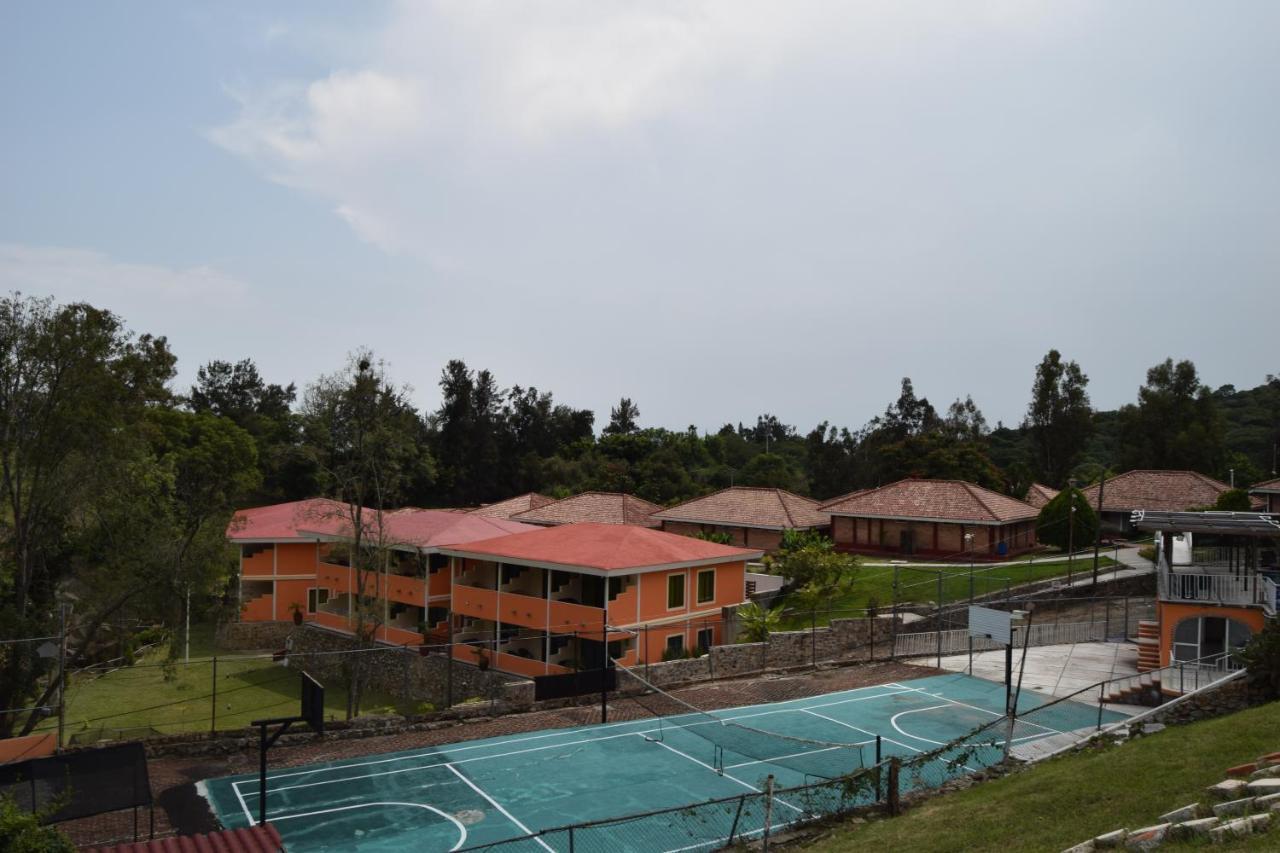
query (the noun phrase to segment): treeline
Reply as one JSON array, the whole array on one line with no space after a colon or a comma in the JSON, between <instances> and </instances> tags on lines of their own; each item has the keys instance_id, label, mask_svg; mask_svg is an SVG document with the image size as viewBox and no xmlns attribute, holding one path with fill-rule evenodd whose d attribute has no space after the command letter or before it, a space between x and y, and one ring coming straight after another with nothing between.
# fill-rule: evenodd
<instances>
[{"instance_id":1,"label":"treeline","mask_svg":"<svg viewBox=\"0 0 1280 853\"><path fill-rule=\"evenodd\" d=\"M858 429L823 422L804 432L768 413L709 433L644 426L638 403L623 397L601 425L593 412L557 403L550 391L502 384L488 371L451 360L440 376L441 405L421 412L372 352L357 352L339 370L299 386L268 382L250 359L202 365L192 388L174 388L176 361L165 338L133 333L108 310L13 295L0 303L0 638L47 637L57 632L59 604L72 605L73 662L99 656L121 627L141 622L179 625L188 591L201 611L224 605L234 561L223 539L234 508L323 495L374 506L467 507L532 490L560 496L590 489L631 492L664 505L734 484L780 487L821 498L910 476L966 479L1020 497L1033 479L1057 485L1131 467L1189 468L1245 485L1269 475L1280 430L1280 379L1247 391L1205 388L1190 362L1165 362L1150 369L1134 403L1116 412L1093 412L1083 370L1053 350L1029 374L1031 397L1023 424L991 427L969 396L938 409L903 378L899 397ZM0 735L32 728L39 714L3 710L46 705L55 691L48 662L29 643L0 644Z\"/></svg>"}]
</instances>

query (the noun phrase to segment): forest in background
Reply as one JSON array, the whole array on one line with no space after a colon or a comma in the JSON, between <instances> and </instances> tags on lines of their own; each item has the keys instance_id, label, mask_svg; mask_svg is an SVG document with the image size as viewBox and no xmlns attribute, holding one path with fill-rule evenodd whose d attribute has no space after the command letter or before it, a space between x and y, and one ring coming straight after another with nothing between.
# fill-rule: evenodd
<instances>
[{"instance_id":1,"label":"forest in background","mask_svg":"<svg viewBox=\"0 0 1280 853\"><path fill-rule=\"evenodd\" d=\"M558 497L586 490L626 491L665 505L732 485L776 486L821 499L911 476L966 479L1020 498L1035 479L1056 486L1134 468L1189 468L1243 486L1272 476L1280 433L1280 378L1247 390L1203 386L1192 362L1168 360L1149 369L1133 402L1116 411L1093 411L1083 370L1054 349L1028 368L1028 407L1022 424L990 426L969 394L941 407L918 395L908 377L882 413L861 426L818 424L806 430L764 412L751 424L727 423L714 432L645 426L638 402L622 396L606 417L558 403L549 390L503 385L490 371L450 360L440 374L441 404L423 412L374 352L334 353L335 372L310 379L270 382L240 353L202 365L192 388L175 388L176 360L164 337L131 331L123 319L102 308L10 294L0 304L0 638L45 638L58 634L60 606L67 608L74 642L69 667L98 657L134 625L180 625L188 599L200 619L227 609L235 561L225 542L225 529L236 508L323 495L370 507L469 507L533 490ZM57 688L34 642L0 644L0 710L1 735L30 731Z\"/></svg>"}]
</instances>

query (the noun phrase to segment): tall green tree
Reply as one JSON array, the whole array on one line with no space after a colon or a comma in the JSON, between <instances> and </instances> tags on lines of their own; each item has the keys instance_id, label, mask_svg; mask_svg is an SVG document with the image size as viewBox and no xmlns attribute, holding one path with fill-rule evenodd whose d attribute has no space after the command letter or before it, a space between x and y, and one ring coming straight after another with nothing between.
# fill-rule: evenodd
<instances>
[{"instance_id":1,"label":"tall green tree","mask_svg":"<svg viewBox=\"0 0 1280 853\"><path fill-rule=\"evenodd\" d=\"M610 422L603 430L604 435L626 435L631 434L639 430L639 423L640 411L630 398L623 397L617 406L611 410Z\"/></svg>"},{"instance_id":2,"label":"tall green tree","mask_svg":"<svg viewBox=\"0 0 1280 853\"><path fill-rule=\"evenodd\" d=\"M1037 519L1037 538L1039 542L1065 550L1071 548L1078 550L1094 542L1099 523L1099 516L1080 490L1068 487L1042 507Z\"/></svg>"},{"instance_id":3,"label":"tall green tree","mask_svg":"<svg viewBox=\"0 0 1280 853\"><path fill-rule=\"evenodd\" d=\"M1187 469L1218 477L1225 477L1224 423L1215 399L1209 388L1201 383L1194 364L1188 360L1177 362L1168 359L1148 370L1145 385L1139 389L1137 405L1124 405L1119 414L1120 463L1122 468Z\"/></svg>"},{"instance_id":4,"label":"tall green tree","mask_svg":"<svg viewBox=\"0 0 1280 853\"><path fill-rule=\"evenodd\" d=\"M1035 453L1035 470L1041 480L1055 487L1063 486L1088 443L1092 428L1092 411L1087 391L1088 379L1075 361L1064 361L1058 350L1052 348L1036 367L1031 399L1024 425L1029 430Z\"/></svg>"}]
</instances>

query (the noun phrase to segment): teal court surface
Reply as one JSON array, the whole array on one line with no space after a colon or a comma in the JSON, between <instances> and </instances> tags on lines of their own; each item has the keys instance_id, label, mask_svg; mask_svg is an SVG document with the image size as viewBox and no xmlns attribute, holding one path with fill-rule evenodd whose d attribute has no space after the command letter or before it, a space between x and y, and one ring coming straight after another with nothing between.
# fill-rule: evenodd
<instances>
[{"instance_id":1,"label":"teal court surface","mask_svg":"<svg viewBox=\"0 0 1280 853\"><path fill-rule=\"evenodd\" d=\"M839 777L874 765L877 734L883 757L900 756L904 761L946 745L1001 717L1005 699L1004 685L956 673L769 704L491 738L269 772L267 814L291 851L448 851L494 844L551 828L692 805L751 793L760 802L767 775L774 775L776 788L793 788ZM684 833L673 813L592 829L592 843L580 832L576 850L671 851L714 849L734 831L748 836L764 827L761 810L737 808ZM249 826L258 816L259 781L255 775L218 778L203 784L214 813L226 828ZM1098 707L1062 701L1018 721L1013 740L1028 741L1098 724ZM998 761L1002 748L988 743L1005 732L988 732L969 747L938 758L933 772L902 785L930 785ZM782 790L771 801L774 827L817 815L815 808ZM568 852L565 835L550 833L499 847L503 851ZM1018 712L1027 714L1052 699L1023 690ZM1103 724L1123 718L1119 713L1103 712Z\"/></svg>"}]
</instances>

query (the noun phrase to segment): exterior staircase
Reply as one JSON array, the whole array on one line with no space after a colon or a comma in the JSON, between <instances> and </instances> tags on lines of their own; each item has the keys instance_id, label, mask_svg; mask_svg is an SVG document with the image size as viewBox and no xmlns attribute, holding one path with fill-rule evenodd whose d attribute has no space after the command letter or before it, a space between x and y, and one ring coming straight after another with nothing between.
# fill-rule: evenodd
<instances>
[{"instance_id":1,"label":"exterior staircase","mask_svg":"<svg viewBox=\"0 0 1280 853\"><path fill-rule=\"evenodd\" d=\"M1138 634L1136 641L1138 648L1137 670L1141 673L1161 668L1160 653L1159 622L1152 620L1143 620L1138 623Z\"/></svg>"}]
</instances>

